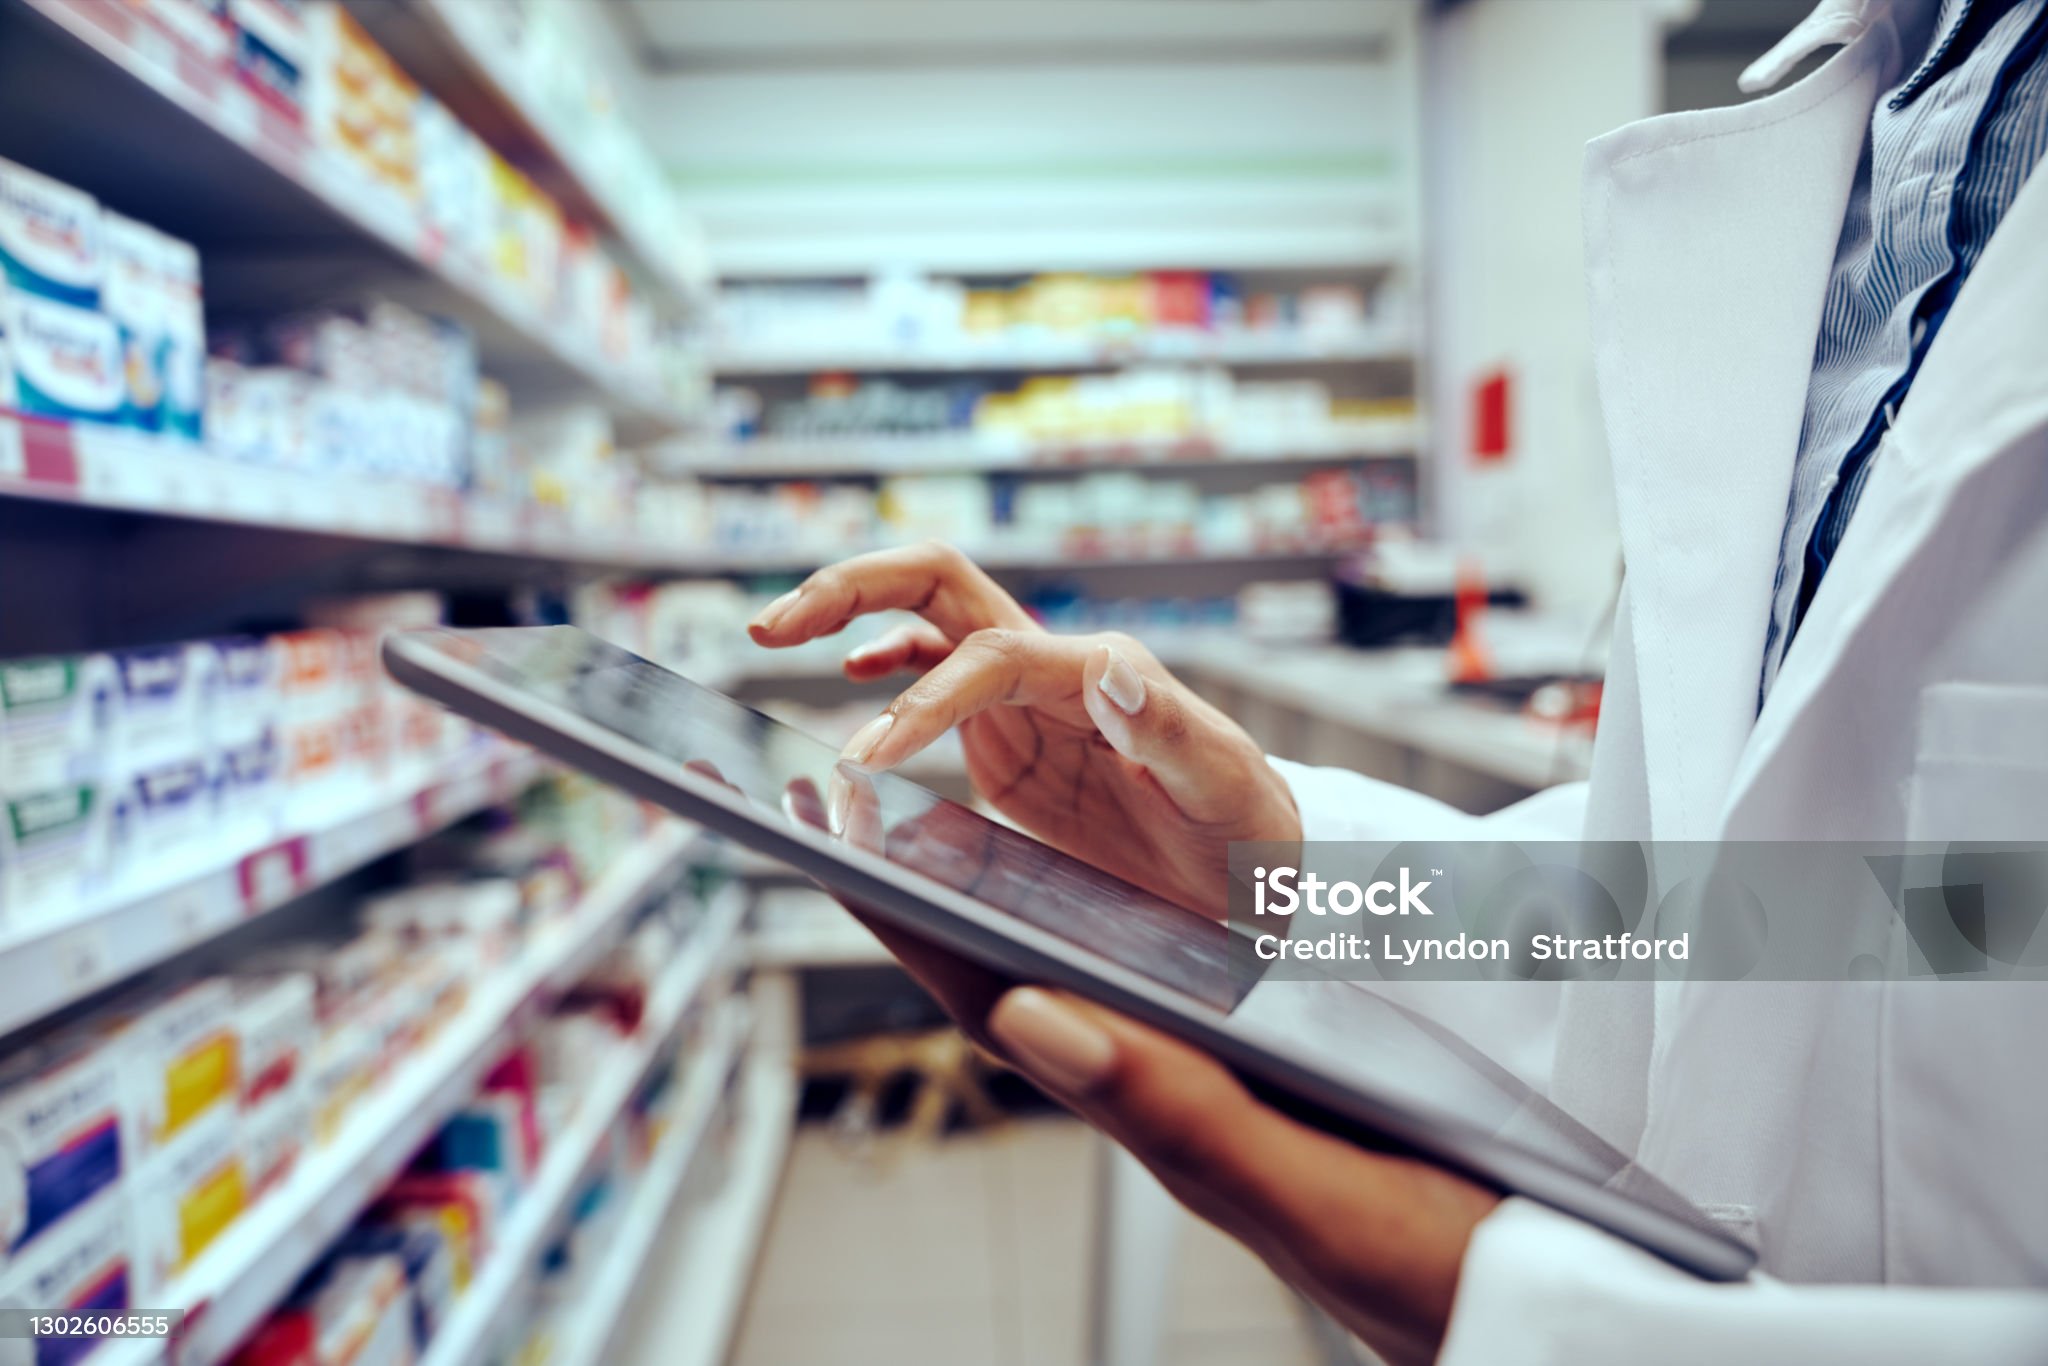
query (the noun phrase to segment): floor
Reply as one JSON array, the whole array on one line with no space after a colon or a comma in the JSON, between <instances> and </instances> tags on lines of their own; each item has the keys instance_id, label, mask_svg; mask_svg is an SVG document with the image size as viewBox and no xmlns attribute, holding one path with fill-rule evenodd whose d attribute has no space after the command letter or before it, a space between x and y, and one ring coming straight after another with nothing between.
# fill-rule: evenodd
<instances>
[{"instance_id":1,"label":"floor","mask_svg":"<svg viewBox=\"0 0 2048 1366\"><path fill-rule=\"evenodd\" d=\"M868 1162L844 1154L820 1126L804 1126L796 1138L779 1203L733 1352L731 1366L1078 1366L1083 1360L1094 1153L1090 1131L1065 1119L1035 1119L914 1149L886 1145ZM1181 1245L1162 1360L1168 1366L1313 1366L1319 1361L1296 1300L1254 1257L1192 1218Z\"/></svg>"}]
</instances>

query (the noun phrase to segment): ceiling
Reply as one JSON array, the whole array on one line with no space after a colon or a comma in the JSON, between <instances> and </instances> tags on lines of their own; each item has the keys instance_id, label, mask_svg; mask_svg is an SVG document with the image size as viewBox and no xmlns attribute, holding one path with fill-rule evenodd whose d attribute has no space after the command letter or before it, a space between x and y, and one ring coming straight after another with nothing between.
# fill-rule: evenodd
<instances>
[{"instance_id":1,"label":"ceiling","mask_svg":"<svg viewBox=\"0 0 2048 1366\"><path fill-rule=\"evenodd\" d=\"M609 0L625 31L649 69L664 72L944 66L1180 62L1210 60L1353 60L1374 55L1387 29L1415 10L1414 0Z\"/></svg>"}]
</instances>

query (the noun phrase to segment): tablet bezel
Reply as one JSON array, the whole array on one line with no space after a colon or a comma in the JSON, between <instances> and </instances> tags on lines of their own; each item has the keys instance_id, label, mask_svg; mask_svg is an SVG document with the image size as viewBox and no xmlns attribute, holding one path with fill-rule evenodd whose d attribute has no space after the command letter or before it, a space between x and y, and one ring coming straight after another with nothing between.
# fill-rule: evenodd
<instances>
[{"instance_id":1,"label":"tablet bezel","mask_svg":"<svg viewBox=\"0 0 2048 1366\"><path fill-rule=\"evenodd\" d=\"M1411 1152L1506 1193L1524 1196L1602 1228L1705 1280L1742 1281L1755 1266L1755 1252L1731 1235L1679 1218L1449 1114L1380 1099L1317 1068L1260 1047L1189 1008L1180 993L889 860L805 825L771 819L742 794L564 706L523 690L457 658L443 643L469 641L489 652L489 637L499 630L575 631L573 627L409 631L387 635L382 652L388 671L404 685L599 778L826 883L892 923L1012 979L1064 987L1174 1035L1218 1058L1266 1103L1312 1126L1372 1150ZM723 694L676 674L676 678L723 698Z\"/></svg>"}]
</instances>

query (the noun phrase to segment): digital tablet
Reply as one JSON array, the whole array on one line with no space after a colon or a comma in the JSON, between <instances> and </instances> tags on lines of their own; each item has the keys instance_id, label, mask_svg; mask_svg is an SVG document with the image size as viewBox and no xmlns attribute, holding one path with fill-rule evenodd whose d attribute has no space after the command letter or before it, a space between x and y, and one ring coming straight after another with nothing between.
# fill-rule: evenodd
<instances>
[{"instance_id":1,"label":"digital tablet","mask_svg":"<svg viewBox=\"0 0 2048 1366\"><path fill-rule=\"evenodd\" d=\"M885 920L1011 979L1065 988L1176 1035L1219 1059L1264 1100L1303 1122L1372 1149L1408 1152L1590 1222L1704 1279L1740 1280L1756 1261L1751 1249L1455 1035L1368 988L1350 983L1270 983L1262 992L1313 992L1294 1013L1313 1016L1313 1028L1272 1022L1273 1012L1248 1008L1231 966L1229 925L1195 915L891 773L863 774L839 763L837 749L573 627L396 633L383 648L388 669L405 685L554 757L801 871Z\"/></svg>"}]
</instances>

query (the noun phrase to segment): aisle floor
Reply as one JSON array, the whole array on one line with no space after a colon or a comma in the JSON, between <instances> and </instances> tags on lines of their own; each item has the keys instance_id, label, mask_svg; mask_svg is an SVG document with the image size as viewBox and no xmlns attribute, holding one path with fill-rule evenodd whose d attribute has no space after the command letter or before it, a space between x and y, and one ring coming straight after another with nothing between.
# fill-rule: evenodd
<instances>
[{"instance_id":1,"label":"aisle floor","mask_svg":"<svg viewBox=\"0 0 2048 1366\"><path fill-rule=\"evenodd\" d=\"M1095 1153L1091 1133L1070 1120L1042 1119L1014 1123L992 1134L955 1136L934 1147L890 1148L873 1164L849 1157L817 1126L800 1130L731 1360L732 1366L1072 1366L1084 1360ZM1318 1360L1296 1300L1257 1260L1207 1226L1190 1219L1182 1240L1162 1361L1180 1366L1312 1366Z\"/></svg>"}]
</instances>

